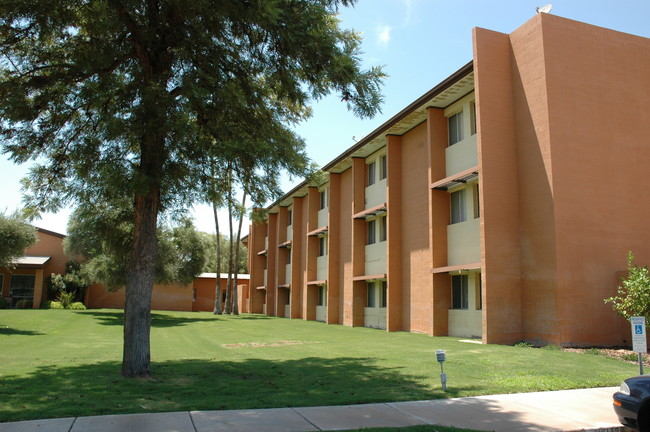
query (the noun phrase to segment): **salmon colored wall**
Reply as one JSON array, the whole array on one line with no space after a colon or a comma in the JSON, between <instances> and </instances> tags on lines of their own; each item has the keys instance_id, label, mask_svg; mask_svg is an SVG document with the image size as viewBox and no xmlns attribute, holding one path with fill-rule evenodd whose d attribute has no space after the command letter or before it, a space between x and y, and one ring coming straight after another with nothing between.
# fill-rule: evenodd
<instances>
[{"instance_id":1,"label":"salmon colored wall","mask_svg":"<svg viewBox=\"0 0 650 432\"><path fill-rule=\"evenodd\" d=\"M650 232L647 227L650 216L650 185L645 179L650 168L648 98L650 94L650 40L553 16L545 16L541 21L546 62L553 176L557 239L558 287L558 315L561 331L557 336L559 340L582 344L597 340L605 344L620 344L625 340L629 341L629 323L619 329L620 321L608 305L603 304L602 299L616 294L616 272L625 269L627 252L632 249L641 265L650 265Z\"/></svg>"},{"instance_id":2,"label":"salmon colored wall","mask_svg":"<svg viewBox=\"0 0 650 432\"><path fill-rule=\"evenodd\" d=\"M423 156L429 154L427 122L421 124L402 136L401 170L402 178L401 192L402 200L402 254L398 264L402 269L402 279L404 298L404 329L432 334L433 329L432 318L433 290L431 268L432 259L428 233L429 229L429 158ZM451 292L451 286L446 287Z\"/></svg>"},{"instance_id":3,"label":"salmon colored wall","mask_svg":"<svg viewBox=\"0 0 650 432\"><path fill-rule=\"evenodd\" d=\"M335 241L339 242L339 267L340 269L338 282L339 286L339 323L344 323L351 326L352 320L352 294L353 289L352 240L353 236L352 221L351 217L353 213L353 180L352 169L349 169L340 174L340 212L334 217L338 217L340 226L339 234Z\"/></svg>"},{"instance_id":4,"label":"salmon colored wall","mask_svg":"<svg viewBox=\"0 0 650 432\"><path fill-rule=\"evenodd\" d=\"M302 306L304 279L303 267L305 246L306 226L304 218L304 208L305 198L293 198L293 220L292 247L291 251L292 257L291 276L292 274L291 288L291 318L302 318Z\"/></svg>"},{"instance_id":5,"label":"salmon colored wall","mask_svg":"<svg viewBox=\"0 0 650 432\"><path fill-rule=\"evenodd\" d=\"M450 222L450 199L448 191L436 190L430 190L427 184L428 195L430 200L428 205L430 226L428 231L431 248L430 268L444 267L448 265L447 228ZM448 145L447 120L442 109L428 108L427 113L427 131L429 170L429 181L433 183L446 177L446 160L445 151ZM451 307L451 283L449 274L432 274L431 321L431 328L429 333L435 336L448 334L448 312Z\"/></svg>"},{"instance_id":6,"label":"salmon colored wall","mask_svg":"<svg viewBox=\"0 0 650 432\"><path fill-rule=\"evenodd\" d=\"M549 124L546 67L544 56L545 48L540 27L542 16L529 21L510 35L513 58L513 96L514 100L516 152L518 162L519 210L520 223L523 339L548 341L558 334L558 305L560 300L557 285L557 244L555 195L557 191L553 185L553 165L557 162L551 151L551 137L549 133ZM560 187L573 187L564 185Z\"/></svg>"},{"instance_id":7,"label":"salmon colored wall","mask_svg":"<svg viewBox=\"0 0 650 432\"><path fill-rule=\"evenodd\" d=\"M403 262L406 250L404 243L404 233L406 229L404 222L411 215L404 215L404 209L411 211L413 204L407 190L409 184L404 177L411 167L404 166L404 154L410 150L405 147L402 136L390 135L386 137L387 143L387 213L386 217L387 229L387 242L386 246L388 295L386 315L388 331L394 331L403 330L408 327L411 286L409 267L403 268Z\"/></svg>"},{"instance_id":8,"label":"salmon colored wall","mask_svg":"<svg viewBox=\"0 0 650 432\"><path fill-rule=\"evenodd\" d=\"M249 247L252 259L249 263L249 269L251 277L250 284L249 310L253 313L262 313L265 300L265 290L256 289L264 285L264 268L266 260L266 255L259 256L258 253L265 249L265 239L268 226L266 223L259 222L253 224L249 233Z\"/></svg>"},{"instance_id":9,"label":"salmon colored wall","mask_svg":"<svg viewBox=\"0 0 650 432\"><path fill-rule=\"evenodd\" d=\"M481 218L481 245L483 292L483 342L509 344L522 339L522 314L519 221L519 200L517 158L512 82L511 49L508 35L477 28L474 31L474 63L478 142L479 176L479 198L482 205Z\"/></svg>"},{"instance_id":10,"label":"salmon colored wall","mask_svg":"<svg viewBox=\"0 0 650 432\"><path fill-rule=\"evenodd\" d=\"M342 224L342 218L341 203L342 199L341 186L341 174L330 174L329 212L328 219L329 232L328 233L329 239L328 262L327 279L328 283L327 290L327 307L326 322L329 324L337 324L341 322L340 305L341 298L339 294L342 285L339 276L342 270L341 252L344 247L343 242L344 237L341 236ZM350 226L348 218L346 225Z\"/></svg>"},{"instance_id":11,"label":"salmon colored wall","mask_svg":"<svg viewBox=\"0 0 650 432\"><path fill-rule=\"evenodd\" d=\"M215 283L215 278L196 278L192 285L185 286L171 285L154 285L151 310L203 311L212 311L214 307ZM90 308L115 308L120 309L124 307L124 300L125 290L121 289L113 292L107 292L102 285L93 285L87 289L86 300L86 306ZM238 285L248 287L250 280L238 280ZM223 291L227 284L227 279L221 279L220 283ZM244 299L239 297L240 308ZM246 291L245 288L241 293Z\"/></svg>"}]
</instances>

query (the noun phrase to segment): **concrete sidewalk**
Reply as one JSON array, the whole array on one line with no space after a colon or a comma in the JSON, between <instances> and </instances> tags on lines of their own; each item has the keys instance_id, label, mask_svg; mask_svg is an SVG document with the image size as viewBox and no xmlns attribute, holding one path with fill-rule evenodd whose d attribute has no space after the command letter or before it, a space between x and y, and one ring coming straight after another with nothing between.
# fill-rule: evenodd
<instances>
[{"instance_id":1,"label":"concrete sidewalk","mask_svg":"<svg viewBox=\"0 0 650 432\"><path fill-rule=\"evenodd\" d=\"M499 395L441 400L341 406L218 411L202 411L100 416L29 421L10 423L0 423L0 432L193 432L306 432L310 431L354 429L374 427L396 427L423 424L442 425L486 431L623 431L612 408L612 395L618 388L597 388L563 391Z\"/></svg>"}]
</instances>

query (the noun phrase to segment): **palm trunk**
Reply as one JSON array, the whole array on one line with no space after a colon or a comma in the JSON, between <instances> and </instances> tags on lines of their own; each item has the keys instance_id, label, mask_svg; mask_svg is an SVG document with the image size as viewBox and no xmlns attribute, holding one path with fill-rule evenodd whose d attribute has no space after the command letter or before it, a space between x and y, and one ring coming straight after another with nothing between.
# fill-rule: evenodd
<instances>
[{"instance_id":1,"label":"palm trunk","mask_svg":"<svg viewBox=\"0 0 650 432\"><path fill-rule=\"evenodd\" d=\"M221 314L222 311L221 296L222 298L220 282L221 258L221 239L219 227L216 198L212 203L216 232L216 278L215 297L215 301L213 311L214 314Z\"/></svg>"},{"instance_id":2,"label":"palm trunk","mask_svg":"<svg viewBox=\"0 0 650 432\"><path fill-rule=\"evenodd\" d=\"M245 186L242 201L242 205L241 210L239 213L239 220L235 246L235 256L234 260L235 264L234 275L234 286L233 315L239 315L238 306L238 293L237 288L239 265L240 244L241 240L241 233L243 222L243 218L247 195Z\"/></svg>"}]
</instances>

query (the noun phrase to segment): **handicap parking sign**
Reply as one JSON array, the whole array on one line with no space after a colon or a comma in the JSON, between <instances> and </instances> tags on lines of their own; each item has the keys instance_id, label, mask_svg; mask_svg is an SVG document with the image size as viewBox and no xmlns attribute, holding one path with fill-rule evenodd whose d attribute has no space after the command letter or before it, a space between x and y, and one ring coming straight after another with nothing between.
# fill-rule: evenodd
<instances>
[{"instance_id":1,"label":"handicap parking sign","mask_svg":"<svg viewBox=\"0 0 650 432\"><path fill-rule=\"evenodd\" d=\"M632 333L633 351L639 353L647 353L646 333L645 322L645 317L632 317L631 319Z\"/></svg>"}]
</instances>

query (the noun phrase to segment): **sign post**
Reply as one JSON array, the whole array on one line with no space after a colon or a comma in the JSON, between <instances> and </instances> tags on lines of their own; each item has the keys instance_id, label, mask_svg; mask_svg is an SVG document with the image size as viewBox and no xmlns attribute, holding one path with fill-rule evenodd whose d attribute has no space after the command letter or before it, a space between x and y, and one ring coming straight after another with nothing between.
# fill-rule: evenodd
<instances>
[{"instance_id":1,"label":"sign post","mask_svg":"<svg viewBox=\"0 0 650 432\"><path fill-rule=\"evenodd\" d=\"M647 353L646 325L645 317L632 317L630 318L632 333L633 351L638 353L639 359L640 375L644 375L643 362L643 353Z\"/></svg>"}]
</instances>

